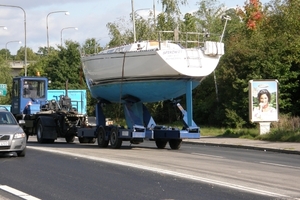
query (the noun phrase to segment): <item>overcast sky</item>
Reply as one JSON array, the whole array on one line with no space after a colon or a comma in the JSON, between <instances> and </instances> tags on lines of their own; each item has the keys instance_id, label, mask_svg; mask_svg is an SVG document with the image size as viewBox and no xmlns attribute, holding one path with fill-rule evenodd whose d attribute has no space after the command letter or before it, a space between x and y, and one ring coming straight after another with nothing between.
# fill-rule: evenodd
<instances>
[{"instance_id":1,"label":"overcast sky","mask_svg":"<svg viewBox=\"0 0 300 200\"><path fill-rule=\"evenodd\" d=\"M0 49L7 48L14 56L20 47L25 45L25 37L24 20L26 23L26 45L37 53L38 47L47 47L47 21L48 23L48 36L50 45L55 47L61 44L61 37L63 40L72 40L83 44L86 39L91 38L96 38L101 46L105 46L109 40L108 31L105 25L109 22L114 22L121 18L129 19L129 15L131 12L131 0L56 0L0 0L0 45ZM153 8L153 0L134 0L134 10ZM220 4L224 3L226 7L244 6L245 0L219 0ZM189 5L181 8L182 14L198 9L196 4L200 0L188 0ZM66 15L62 12L47 14L57 11L68 11L71 15ZM156 3L156 10L161 12L161 5ZM269 0L261 0L262 3L267 3ZM22 7L21 8L9 7L6 5ZM6 26L8 30L4 30L1 26ZM75 27L79 29L77 30L66 27ZM23 9L25 10L26 22L25 20ZM14 41L21 41L21 44Z\"/></svg>"}]
</instances>

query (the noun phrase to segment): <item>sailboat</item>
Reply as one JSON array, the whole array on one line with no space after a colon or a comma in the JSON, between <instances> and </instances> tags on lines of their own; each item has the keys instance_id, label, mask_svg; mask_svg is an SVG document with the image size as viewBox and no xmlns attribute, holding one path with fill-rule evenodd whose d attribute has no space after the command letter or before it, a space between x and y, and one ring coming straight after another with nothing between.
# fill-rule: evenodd
<instances>
[{"instance_id":1,"label":"sailboat","mask_svg":"<svg viewBox=\"0 0 300 200\"><path fill-rule=\"evenodd\" d=\"M93 55L86 55L82 56L82 66L86 82L94 98L101 99L111 102L120 102L123 97L131 96L142 102L156 102L176 98L186 93L186 84L189 83L193 89L198 86L203 78L204 78L215 70L221 57L224 53L224 43L216 41L204 41L201 46L189 48L183 47L182 42L166 40L159 40L155 41L142 41L107 49Z\"/></svg>"}]
</instances>

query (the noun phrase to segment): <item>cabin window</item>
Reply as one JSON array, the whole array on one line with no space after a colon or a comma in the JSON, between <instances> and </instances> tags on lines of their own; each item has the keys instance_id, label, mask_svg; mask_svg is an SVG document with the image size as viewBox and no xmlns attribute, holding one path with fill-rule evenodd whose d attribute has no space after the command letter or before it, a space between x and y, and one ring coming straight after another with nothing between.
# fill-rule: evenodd
<instances>
[{"instance_id":1,"label":"cabin window","mask_svg":"<svg viewBox=\"0 0 300 200\"><path fill-rule=\"evenodd\" d=\"M23 87L23 97L26 98L30 98L34 99L39 98L44 98L45 96L45 81L41 80L24 80Z\"/></svg>"}]
</instances>

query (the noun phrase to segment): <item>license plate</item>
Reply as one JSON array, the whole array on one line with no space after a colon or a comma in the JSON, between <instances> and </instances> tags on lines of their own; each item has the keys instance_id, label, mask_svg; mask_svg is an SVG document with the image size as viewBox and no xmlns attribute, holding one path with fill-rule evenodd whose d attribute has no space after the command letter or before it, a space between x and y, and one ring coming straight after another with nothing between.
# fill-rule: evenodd
<instances>
[{"instance_id":1,"label":"license plate","mask_svg":"<svg viewBox=\"0 0 300 200\"><path fill-rule=\"evenodd\" d=\"M0 146L8 146L8 141L0 141Z\"/></svg>"}]
</instances>

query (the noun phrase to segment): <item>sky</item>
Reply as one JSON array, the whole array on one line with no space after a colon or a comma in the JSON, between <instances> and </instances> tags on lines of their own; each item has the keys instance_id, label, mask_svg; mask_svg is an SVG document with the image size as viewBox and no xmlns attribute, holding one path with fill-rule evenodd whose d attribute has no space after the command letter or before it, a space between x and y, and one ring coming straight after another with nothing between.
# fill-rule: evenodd
<instances>
[{"instance_id":1,"label":"sky","mask_svg":"<svg viewBox=\"0 0 300 200\"><path fill-rule=\"evenodd\" d=\"M61 41L70 40L78 42L82 45L89 38L95 38L102 48L109 42L110 38L105 24L115 22L121 19L125 19L129 20L129 16L132 10L131 4L131 0L77 0L0 0L0 49L8 49L13 56L21 46L25 47L25 35L26 37L26 46L36 52L38 51L39 47L46 47L48 42L50 46L57 47L57 45L61 45ZM138 12L149 12L153 7L155 1L156 13L161 12L161 5L157 3L157 0L133 0L134 10ZM227 8L239 6L242 7L246 0L218 0L219 4L224 4ZM201 0L188 0L188 6L181 6L181 13L185 13L197 10L197 3ZM264 4L270 2L267 0L259 1ZM64 11L68 11L69 15L66 15ZM6 31L3 26L7 27ZM142 13L137 13L141 15Z\"/></svg>"}]
</instances>

